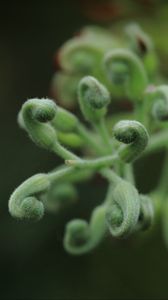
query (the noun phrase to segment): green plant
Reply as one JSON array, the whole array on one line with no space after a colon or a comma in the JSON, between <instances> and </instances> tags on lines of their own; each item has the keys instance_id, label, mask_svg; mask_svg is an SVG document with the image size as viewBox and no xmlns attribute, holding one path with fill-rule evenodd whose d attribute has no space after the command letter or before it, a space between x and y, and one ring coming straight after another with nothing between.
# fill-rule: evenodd
<instances>
[{"instance_id":1,"label":"green plant","mask_svg":"<svg viewBox=\"0 0 168 300\"><path fill-rule=\"evenodd\" d=\"M9 210L11 215L19 219L40 220L43 216L45 210L57 211L77 199L77 191L74 185L79 181L89 180L97 173L101 174L108 182L107 194L103 203L95 208L92 213L89 222L79 219L72 220L66 226L64 241L64 247L70 254L83 254L93 249L102 239L108 230L114 237L123 238L149 228L158 217L162 217L165 236L167 242L167 215L168 203L166 199L167 187L167 163L165 162L158 187L148 195L143 195L138 192L135 182L133 166L134 161L141 156L149 155L161 149L167 150L168 144L167 140L168 132L167 126L168 114L168 86L157 84L156 67L157 59L149 38L136 25L126 28L131 36L131 49L114 46L114 41L105 31L101 31L101 41L97 38L100 33L100 28L96 34L94 29L90 29L85 37L84 42L80 40L80 46L77 41L69 44L70 52L63 50L62 63L69 73L70 82L77 84L73 71L78 71L77 100L86 123L82 123L76 115L57 105L50 99L30 99L24 103L19 113L18 120L20 127L25 130L37 145L53 152L64 160L65 164L46 174L37 174L28 179L13 192L9 201ZM120 113L113 111L113 101L121 101L123 97L133 105L129 112L124 110L121 117ZM70 149L80 149L81 156L73 153ZM93 44L90 48L88 40ZM86 48L85 39L88 43ZM70 90L69 97L72 95Z\"/></svg>"},{"instance_id":2,"label":"green plant","mask_svg":"<svg viewBox=\"0 0 168 300\"><path fill-rule=\"evenodd\" d=\"M109 80L110 72L108 72L108 61L104 66L104 58L111 49L116 49L118 53L119 48L130 50L136 54L132 59L136 60L138 56L142 61L146 72L148 76L149 81L155 81L158 76L158 59L151 39L137 24L133 23L124 27L124 32L118 29L113 30L103 28L96 26L88 26L83 28L78 35L70 39L61 47L56 55L56 62L59 67L54 76L51 84L51 88L53 96L60 101L63 106L67 108L75 108L77 101L77 87L82 77L88 75L94 76L107 87L113 98L122 98L126 96L124 86L120 85L120 89L113 80ZM123 76L128 70L121 64L117 62L116 53L115 56L115 62L113 64L113 69L116 68L115 76L117 81L122 79L118 76ZM141 67L137 69L136 75L139 76L146 81L144 73L142 76L138 73L144 72ZM129 61L129 50L123 59ZM136 68L136 64L132 64L130 59L130 68ZM104 71L105 67L107 68L107 72Z\"/></svg>"}]
</instances>

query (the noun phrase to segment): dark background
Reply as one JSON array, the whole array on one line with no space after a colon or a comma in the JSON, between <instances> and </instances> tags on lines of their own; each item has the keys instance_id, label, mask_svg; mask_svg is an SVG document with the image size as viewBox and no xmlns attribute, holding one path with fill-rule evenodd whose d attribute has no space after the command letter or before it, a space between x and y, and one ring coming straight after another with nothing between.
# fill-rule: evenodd
<instances>
[{"instance_id":1,"label":"dark background","mask_svg":"<svg viewBox=\"0 0 168 300\"><path fill-rule=\"evenodd\" d=\"M83 12L79 1L67 1L63 0L54 2L16 1L7 3L1 2L0 20L0 132L0 227L0 299L152 299L168 299L168 251L164 245L159 227L154 234L145 239L139 239L133 238L123 242L115 241L109 236L94 252L80 257L72 257L64 251L62 244L63 233L66 222L74 217L88 217L95 204L101 202L104 196L105 184L100 184L99 179L95 179L90 185L84 184L79 185L80 203L59 215L47 215L38 223L31 224L14 220L8 213L7 205L10 194L20 183L33 174L50 170L59 163L59 159L53 155L36 147L18 127L16 120L17 113L22 103L28 98L49 96L49 89L50 81L54 72L53 59L56 49L77 30L82 26L88 23L92 23ZM138 186L141 192L149 190L157 181L159 164L162 155L155 157L151 167L151 160L142 161L136 166ZM150 15L146 15L145 23L148 18L152 19L152 10Z\"/></svg>"}]
</instances>

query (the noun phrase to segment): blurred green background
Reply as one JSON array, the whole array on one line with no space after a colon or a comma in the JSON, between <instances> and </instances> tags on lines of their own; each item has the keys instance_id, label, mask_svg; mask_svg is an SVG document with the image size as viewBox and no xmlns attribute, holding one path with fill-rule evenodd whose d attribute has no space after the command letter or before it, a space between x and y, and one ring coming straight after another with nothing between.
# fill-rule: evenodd
<instances>
[{"instance_id":1,"label":"blurred green background","mask_svg":"<svg viewBox=\"0 0 168 300\"><path fill-rule=\"evenodd\" d=\"M60 162L58 158L51 154L36 147L18 127L16 120L17 113L22 103L28 98L49 96L49 89L50 81L54 72L53 60L55 52L65 40L69 38L85 24L103 21L93 18L89 18L82 1L67 1L63 0L53 2L17 1L1 4L0 17L0 90L1 116L0 165L1 169L0 200L0 299L113 299L168 299L168 251L163 242L160 228L151 236L146 239L134 238L122 241L115 241L109 235L95 251L80 257L72 257L63 250L62 239L66 222L75 217L88 218L93 207L103 199L106 187L104 182L99 178L95 178L90 184L84 183L79 186L80 202L74 206L58 215L47 215L38 223L31 224L14 220L8 213L7 205L10 194L20 183L33 174L50 170ZM131 8L117 16L112 13L111 18L107 20L108 24L116 23L118 17L119 21L139 20L156 39L158 50L166 57L168 50L160 46L167 37L163 38L162 32L167 32L168 27L164 2L155 0L156 8L150 4L147 11L142 2L140 6L132 7L134 1L127 1ZM155 157L141 161L136 165L136 169L138 186L141 192L148 191L156 184L162 158L162 152ZM168 65L163 68L168 71ZM158 19L155 17L160 12Z\"/></svg>"}]
</instances>

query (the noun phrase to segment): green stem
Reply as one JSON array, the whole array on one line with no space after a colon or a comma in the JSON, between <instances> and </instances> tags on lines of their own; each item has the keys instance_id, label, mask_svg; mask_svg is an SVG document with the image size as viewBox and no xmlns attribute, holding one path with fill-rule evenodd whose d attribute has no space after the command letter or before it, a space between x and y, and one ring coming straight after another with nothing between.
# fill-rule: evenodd
<instances>
[{"instance_id":1,"label":"green stem","mask_svg":"<svg viewBox=\"0 0 168 300\"><path fill-rule=\"evenodd\" d=\"M91 135L91 134L82 124L78 123L77 129L76 129L78 133L85 142L92 147L93 147L93 148L97 154L102 155L104 153L104 149L102 148L100 144L95 141L95 137Z\"/></svg>"},{"instance_id":2,"label":"green stem","mask_svg":"<svg viewBox=\"0 0 168 300\"><path fill-rule=\"evenodd\" d=\"M78 182L90 179L94 174L94 171L92 170L84 170L78 169L74 167L72 167L73 169L64 165L62 166L57 168L53 170L48 174L51 181L53 181L61 179L61 180L64 179L64 180L72 183L77 182Z\"/></svg>"},{"instance_id":3,"label":"green stem","mask_svg":"<svg viewBox=\"0 0 168 300\"><path fill-rule=\"evenodd\" d=\"M58 169L56 169L56 170L49 173L48 174L48 179L52 182L56 180L60 179L65 176L68 175L72 174L74 171L74 167L66 167L65 165L65 167Z\"/></svg>"},{"instance_id":4,"label":"green stem","mask_svg":"<svg viewBox=\"0 0 168 300\"><path fill-rule=\"evenodd\" d=\"M70 151L68 150L60 144L58 143L60 142L56 142L53 147L53 152L55 153L64 159L64 160L69 159L75 159L79 160L81 159Z\"/></svg>"},{"instance_id":5,"label":"green stem","mask_svg":"<svg viewBox=\"0 0 168 300\"><path fill-rule=\"evenodd\" d=\"M114 164L118 158L118 155L109 155L111 156L106 156L101 158L84 160L67 160L66 163L69 166L73 166L79 168L95 169L99 169L104 167L108 167L114 165Z\"/></svg>"},{"instance_id":6,"label":"green stem","mask_svg":"<svg viewBox=\"0 0 168 300\"><path fill-rule=\"evenodd\" d=\"M134 185L135 185L135 180L134 175L133 164L129 163L130 164L125 164L124 167L124 178L128 181Z\"/></svg>"},{"instance_id":7,"label":"green stem","mask_svg":"<svg viewBox=\"0 0 168 300\"><path fill-rule=\"evenodd\" d=\"M140 122L148 129L147 126L148 125L147 122L147 108L148 106L146 101L144 100L146 99L142 99L142 101L137 101L135 104L134 108L135 120L139 121Z\"/></svg>"},{"instance_id":8,"label":"green stem","mask_svg":"<svg viewBox=\"0 0 168 300\"><path fill-rule=\"evenodd\" d=\"M111 139L108 132L105 122L104 118L102 118L99 123L94 124L94 125L96 129L99 133L102 139L104 146L107 147L107 152L105 153L110 153L112 152L112 148Z\"/></svg>"},{"instance_id":9,"label":"green stem","mask_svg":"<svg viewBox=\"0 0 168 300\"><path fill-rule=\"evenodd\" d=\"M162 213L163 205L162 196L161 196L159 191L158 190L157 188L156 190L152 191L149 195L153 202L154 210L155 217L154 222L156 224L158 224L158 221L160 224L160 219L162 216L161 217Z\"/></svg>"},{"instance_id":10,"label":"green stem","mask_svg":"<svg viewBox=\"0 0 168 300\"><path fill-rule=\"evenodd\" d=\"M111 200L111 196L114 189L114 187L113 183L110 183L107 190L106 196L104 202L106 204L110 202ZM101 172L101 175L107 179L107 177L103 174L105 173ZM109 181L109 178L108 179Z\"/></svg>"},{"instance_id":11,"label":"green stem","mask_svg":"<svg viewBox=\"0 0 168 300\"><path fill-rule=\"evenodd\" d=\"M111 169L107 168L102 170L101 169L100 174L108 180L110 181L111 187L113 189L115 185L116 185L122 180L121 177L120 177Z\"/></svg>"}]
</instances>

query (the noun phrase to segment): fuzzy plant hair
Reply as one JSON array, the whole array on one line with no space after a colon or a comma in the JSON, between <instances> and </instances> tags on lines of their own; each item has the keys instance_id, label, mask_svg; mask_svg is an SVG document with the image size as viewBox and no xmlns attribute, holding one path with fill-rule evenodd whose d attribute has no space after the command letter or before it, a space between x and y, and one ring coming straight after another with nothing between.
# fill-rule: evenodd
<instances>
[{"instance_id":1,"label":"fuzzy plant hair","mask_svg":"<svg viewBox=\"0 0 168 300\"><path fill-rule=\"evenodd\" d=\"M124 43L112 35L110 31L94 27L87 27L81 31L81 35L70 40L63 45L58 54L59 61L61 68L54 77L53 84L58 91L59 105L53 100L36 98L27 100L22 106L18 116L18 122L20 126L38 146L53 152L63 160L63 165L56 168L50 172L34 175L21 184L12 194L9 201L9 211L12 216L21 220L39 221L47 210L57 212L63 207L67 207L78 198L76 184L80 181L89 181L97 173L107 180L108 186L103 202L93 209L89 220L77 219L71 220L66 224L63 242L66 251L74 255L80 255L88 252L95 248L108 233L115 238L127 238L131 235L153 228L159 216L162 222L163 235L168 245L168 209L167 186L168 174L167 170L168 162L168 86L160 82L156 75L158 60L151 40L137 24L131 24L126 27L125 32L128 40ZM134 173L134 162L142 157L149 155L159 150L164 150L166 155L161 176L157 187L147 195L141 194L136 185ZM79 114L74 114L65 108L74 106L80 109L84 122L80 121ZM129 111L122 109L122 113L113 109L118 103L130 107ZM80 155L75 153L75 149L79 150Z\"/></svg>"}]
</instances>

